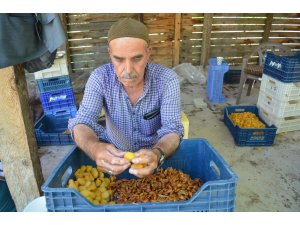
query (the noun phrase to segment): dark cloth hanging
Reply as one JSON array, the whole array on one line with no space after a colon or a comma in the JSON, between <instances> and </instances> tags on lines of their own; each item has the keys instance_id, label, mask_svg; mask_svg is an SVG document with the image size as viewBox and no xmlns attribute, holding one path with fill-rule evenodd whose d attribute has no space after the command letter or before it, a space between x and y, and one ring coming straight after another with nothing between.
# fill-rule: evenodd
<instances>
[{"instance_id":1,"label":"dark cloth hanging","mask_svg":"<svg viewBox=\"0 0 300 225\"><path fill-rule=\"evenodd\" d=\"M64 31L58 14L52 13L40 13L36 14L30 13L5 13L0 15L0 68L1 68L17 64L23 64L24 68L28 70L28 72L34 72L51 67L55 58L56 50L63 44L66 39Z\"/></svg>"}]
</instances>

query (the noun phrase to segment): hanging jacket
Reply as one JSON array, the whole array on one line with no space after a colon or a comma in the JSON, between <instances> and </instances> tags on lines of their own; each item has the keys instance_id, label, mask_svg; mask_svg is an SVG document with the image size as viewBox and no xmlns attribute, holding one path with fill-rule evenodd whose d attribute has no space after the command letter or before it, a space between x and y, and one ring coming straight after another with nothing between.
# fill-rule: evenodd
<instances>
[{"instance_id":1,"label":"hanging jacket","mask_svg":"<svg viewBox=\"0 0 300 225\"><path fill-rule=\"evenodd\" d=\"M39 70L49 68L53 63L55 56L55 50L61 46L66 39L64 31L58 14L52 13L43 13L39 14L27 13L6 13L0 15L0 68L23 63L23 66L30 72L35 72Z\"/></svg>"}]
</instances>

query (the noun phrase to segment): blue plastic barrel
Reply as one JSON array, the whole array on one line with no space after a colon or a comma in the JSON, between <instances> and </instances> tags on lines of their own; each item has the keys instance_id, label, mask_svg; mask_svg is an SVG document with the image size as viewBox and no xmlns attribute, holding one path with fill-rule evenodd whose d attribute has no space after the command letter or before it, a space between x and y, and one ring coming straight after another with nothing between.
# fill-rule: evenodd
<instances>
[{"instance_id":1,"label":"blue plastic barrel","mask_svg":"<svg viewBox=\"0 0 300 225\"><path fill-rule=\"evenodd\" d=\"M212 102L221 103L225 101L225 97L222 95L223 81L224 75L229 69L227 62L223 59L221 66L217 64L217 59L215 58L210 58L209 60L208 77L206 89L207 96L209 101Z\"/></svg>"}]
</instances>

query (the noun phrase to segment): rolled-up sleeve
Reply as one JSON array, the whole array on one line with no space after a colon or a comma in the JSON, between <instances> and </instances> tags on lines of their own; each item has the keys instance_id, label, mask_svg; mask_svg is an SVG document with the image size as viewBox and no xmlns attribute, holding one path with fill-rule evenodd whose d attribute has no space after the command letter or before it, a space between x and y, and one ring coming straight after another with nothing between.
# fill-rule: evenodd
<instances>
[{"instance_id":1,"label":"rolled-up sleeve","mask_svg":"<svg viewBox=\"0 0 300 225\"><path fill-rule=\"evenodd\" d=\"M179 82L176 76L175 75L167 82L164 86L163 95L161 107L161 120L162 126L157 132L159 138L160 138L169 133L177 133L179 136L181 140L182 138L184 133L184 129L182 123L181 123L180 92L180 87Z\"/></svg>"},{"instance_id":2,"label":"rolled-up sleeve","mask_svg":"<svg viewBox=\"0 0 300 225\"><path fill-rule=\"evenodd\" d=\"M105 128L98 124L98 120L103 104L103 85L100 78L102 74L96 69L91 75L86 84L84 93L83 98L78 111L75 118L69 119L68 127L71 131L72 135L73 134L75 126L79 124L84 124L91 128L96 134L100 139L106 140L105 132Z\"/></svg>"}]
</instances>

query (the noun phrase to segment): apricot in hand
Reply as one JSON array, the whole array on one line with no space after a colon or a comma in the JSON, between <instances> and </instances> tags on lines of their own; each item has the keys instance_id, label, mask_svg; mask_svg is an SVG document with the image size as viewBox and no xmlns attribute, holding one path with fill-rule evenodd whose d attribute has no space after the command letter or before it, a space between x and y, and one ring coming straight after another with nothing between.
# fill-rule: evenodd
<instances>
[{"instance_id":1,"label":"apricot in hand","mask_svg":"<svg viewBox=\"0 0 300 225\"><path fill-rule=\"evenodd\" d=\"M145 167L145 164L139 163L135 164L133 164L132 163L131 168L136 169L140 169Z\"/></svg>"},{"instance_id":2,"label":"apricot in hand","mask_svg":"<svg viewBox=\"0 0 300 225\"><path fill-rule=\"evenodd\" d=\"M130 162L135 158L135 156L133 152L127 152L124 154L124 158L128 159Z\"/></svg>"}]
</instances>

